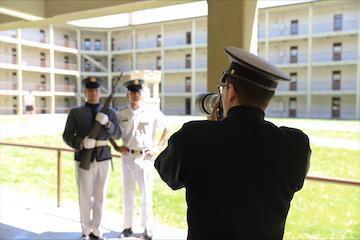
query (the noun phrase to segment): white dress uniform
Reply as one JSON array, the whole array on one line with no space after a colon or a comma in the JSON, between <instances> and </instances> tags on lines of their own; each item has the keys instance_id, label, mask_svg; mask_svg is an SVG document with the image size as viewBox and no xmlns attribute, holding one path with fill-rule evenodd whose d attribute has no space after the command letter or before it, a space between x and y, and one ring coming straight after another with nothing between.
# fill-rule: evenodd
<instances>
[{"instance_id":1,"label":"white dress uniform","mask_svg":"<svg viewBox=\"0 0 360 240\"><path fill-rule=\"evenodd\" d=\"M154 140L156 129L167 128L164 114L159 110L151 108L143 103L141 103L139 108L135 110L132 109L130 105L118 111L117 115L120 127L123 133L122 137L124 145L129 148L129 152L122 155L123 185L124 222L124 228L132 228L136 182L138 183L142 197L142 219L141 223L142 227L148 230L152 229L153 216L152 207L153 167L153 159L146 156L146 150L154 148Z\"/></svg>"}]
</instances>

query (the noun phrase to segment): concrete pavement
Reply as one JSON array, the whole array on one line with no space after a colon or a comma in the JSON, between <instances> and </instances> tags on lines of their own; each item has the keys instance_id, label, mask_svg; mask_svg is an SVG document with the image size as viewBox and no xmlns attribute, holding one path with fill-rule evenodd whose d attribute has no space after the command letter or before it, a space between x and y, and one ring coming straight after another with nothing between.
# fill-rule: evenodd
<instances>
[{"instance_id":1,"label":"concrete pavement","mask_svg":"<svg viewBox=\"0 0 360 240\"><path fill-rule=\"evenodd\" d=\"M0 240L19 240L17 239L35 240L41 239L52 240L64 239L65 240L80 239L80 233L81 229L79 219L79 212L77 202L64 201L59 209L56 206L56 199L42 196L37 196L31 193L20 192L12 188L0 185ZM117 239L122 229L122 216L113 212L105 211L103 219L103 230L105 239ZM169 240L177 240L186 239L187 234L186 230L175 228L160 224L155 224L153 232L154 236L154 240L158 239ZM135 236L140 236L141 229L134 228ZM137 220L134 226L140 226L139 221ZM128 239L139 239L133 237Z\"/></svg>"}]
</instances>

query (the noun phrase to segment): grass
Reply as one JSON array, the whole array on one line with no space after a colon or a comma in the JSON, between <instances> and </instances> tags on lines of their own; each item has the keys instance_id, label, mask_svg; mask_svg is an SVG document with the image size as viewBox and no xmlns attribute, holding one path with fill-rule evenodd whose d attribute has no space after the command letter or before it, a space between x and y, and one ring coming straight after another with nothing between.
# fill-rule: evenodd
<instances>
[{"instance_id":1,"label":"grass","mask_svg":"<svg viewBox=\"0 0 360 240\"><path fill-rule=\"evenodd\" d=\"M360 188L356 187L333 184L321 183L313 181L305 181L304 188L295 195L288 216L285 233L285 239L360 239ZM26 148L6 147L0 146L0 184L15 187L20 190L34 192L40 195L50 195L56 197L56 152ZM315 174L360 180L360 151L356 150L327 148L314 145L312 147L313 152L311 160L310 174ZM185 190L172 191L159 178L158 174L154 174L155 180L153 196L155 221L182 228L186 228L186 213ZM122 193L121 166L119 158L114 158L114 170L111 174L108 191L107 208L122 214ZM63 189L62 193L63 199L77 200L77 191L75 183L73 153L62 153L63 171ZM54 146L65 147L60 135L54 136L36 136L36 144ZM312 132L306 132L311 136L326 135L342 139L350 139L346 132L326 132L313 130ZM4 141L34 144L34 137L5 139ZM138 214L140 211L140 197L139 191L136 200ZM351 138L356 137L354 134Z\"/></svg>"}]
</instances>

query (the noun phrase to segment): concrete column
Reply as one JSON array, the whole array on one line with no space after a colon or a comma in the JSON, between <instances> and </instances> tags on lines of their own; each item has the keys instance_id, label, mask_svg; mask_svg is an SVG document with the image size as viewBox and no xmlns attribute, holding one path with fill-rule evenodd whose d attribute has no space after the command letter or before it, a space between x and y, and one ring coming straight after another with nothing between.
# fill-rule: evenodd
<instances>
[{"instance_id":1,"label":"concrete column","mask_svg":"<svg viewBox=\"0 0 360 240\"><path fill-rule=\"evenodd\" d=\"M264 54L265 56L265 60L269 61L269 12L267 9L265 12L265 50Z\"/></svg>"},{"instance_id":2,"label":"concrete column","mask_svg":"<svg viewBox=\"0 0 360 240\"><path fill-rule=\"evenodd\" d=\"M136 49L136 31L133 27L132 32L132 70L136 70L136 51L135 53Z\"/></svg>"},{"instance_id":3,"label":"concrete column","mask_svg":"<svg viewBox=\"0 0 360 240\"><path fill-rule=\"evenodd\" d=\"M112 78L111 61L112 57L111 46L111 31L107 31L107 47L108 45L107 53L108 51L107 58L108 62L107 67L108 68L107 75L107 79L108 89L109 95L112 87ZM110 103L110 106L112 106L112 103Z\"/></svg>"},{"instance_id":4,"label":"concrete column","mask_svg":"<svg viewBox=\"0 0 360 240\"><path fill-rule=\"evenodd\" d=\"M55 72L54 60L55 62L54 39L54 32L53 25L49 25L49 35L50 53L50 88L51 96L50 113L53 114L55 113Z\"/></svg>"},{"instance_id":5,"label":"concrete column","mask_svg":"<svg viewBox=\"0 0 360 240\"><path fill-rule=\"evenodd\" d=\"M76 29L77 37L77 70L79 74L77 76L77 89L76 98L77 106L80 106L81 104L81 99L82 95L81 88L81 74L80 76L81 70L81 53L80 55L81 47L81 33L79 29Z\"/></svg>"},{"instance_id":6,"label":"concrete column","mask_svg":"<svg viewBox=\"0 0 360 240\"><path fill-rule=\"evenodd\" d=\"M191 115L194 115L195 113L195 108L196 94L195 90L196 78L196 38L196 21L194 18L192 21L192 32L191 37L192 37L191 41L192 45L192 55L191 53L192 59L192 63L191 82Z\"/></svg>"},{"instance_id":7,"label":"concrete column","mask_svg":"<svg viewBox=\"0 0 360 240\"><path fill-rule=\"evenodd\" d=\"M164 41L165 35L164 37L165 32L164 28L164 24L161 24L160 28L160 32L162 41L161 46L161 83L161 96L160 94L161 102L161 111L164 111L165 109L165 98L164 91L165 87L164 86L166 81L165 76L165 56L164 45Z\"/></svg>"},{"instance_id":8,"label":"concrete column","mask_svg":"<svg viewBox=\"0 0 360 240\"><path fill-rule=\"evenodd\" d=\"M242 48L246 50L250 50L250 45L252 38L257 38L257 36L252 36L253 25L256 14L256 8L257 0L250 1L218 0L208 0L208 70L208 90L214 92L219 82L220 77L224 69L225 69L229 66L228 59L223 51L226 46L233 46Z\"/></svg>"},{"instance_id":9,"label":"concrete column","mask_svg":"<svg viewBox=\"0 0 360 240\"><path fill-rule=\"evenodd\" d=\"M308 19L308 39L307 64L307 99L306 114L308 118L311 118L312 104L312 91L311 87L312 79L312 42L313 37L312 34L313 14L313 4L310 4L309 7L308 12L309 10Z\"/></svg>"},{"instance_id":10,"label":"concrete column","mask_svg":"<svg viewBox=\"0 0 360 240\"><path fill-rule=\"evenodd\" d=\"M23 90L22 92L23 88L22 67L22 44L21 46L22 33L21 29L17 29L17 75L18 95L18 101L17 114L19 115L23 115Z\"/></svg>"},{"instance_id":11,"label":"concrete column","mask_svg":"<svg viewBox=\"0 0 360 240\"><path fill-rule=\"evenodd\" d=\"M357 39L358 37L357 50L357 77L356 92L355 99L356 97L355 112L356 110L355 115L356 119L360 119L360 27L358 27L358 32ZM360 3L358 6L358 16L360 16ZM360 18L358 18L358 26L360 26Z\"/></svg>"}]
</instances>

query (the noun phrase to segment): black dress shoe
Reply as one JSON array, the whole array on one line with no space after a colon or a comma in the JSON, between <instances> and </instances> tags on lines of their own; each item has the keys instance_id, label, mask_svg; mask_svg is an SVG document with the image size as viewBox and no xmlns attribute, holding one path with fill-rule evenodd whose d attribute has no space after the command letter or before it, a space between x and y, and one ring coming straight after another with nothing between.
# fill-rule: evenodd
<instances>
[{"instance_id":1,"label":"black dress shoe","mask_svg":"<svg viewBox=\"0 0 360 240\"><path fill-rule=\"evenodd\" d=\"M152 235L151 231L149 231L145 229L145 230L141 238L141 239L148 240L152 240Z\"/></svg>"},{"instance_id":2,"label":"black dress shoe","mask_svg":"<svg viewBox=\"0 0 360 240\"><path fill-rule=\"evenodd\" d=\"M100 237L95 235L96 234L90 233L89 238L90 236L90 240L101 240L101 238Z\"/></svg>"},{"instance_id":3,"label":"black dress shoe","mask_svg":"<svg viewBox=\"0 0 360 240\"><path fill-rule=\"evenodd\" d=\"M119 237L121 238L126 237L130 237L133 233L132 228L125 228L121 233Z\"/></svg>"}]
</instances>

